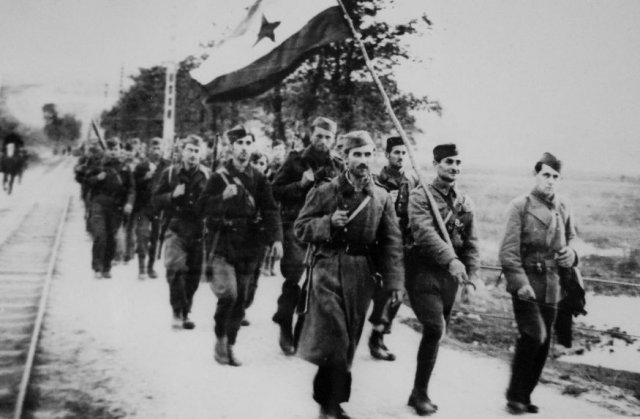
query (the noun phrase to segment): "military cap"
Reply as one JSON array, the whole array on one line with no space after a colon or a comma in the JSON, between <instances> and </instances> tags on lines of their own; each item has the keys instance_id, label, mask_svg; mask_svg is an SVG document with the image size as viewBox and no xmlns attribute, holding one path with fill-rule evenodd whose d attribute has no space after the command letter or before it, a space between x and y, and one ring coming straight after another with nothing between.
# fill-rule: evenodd
<instances>
[{"instance_id":1,"label":"military cap","mask_svg":"<svg viewBox=\"0 0 640 419\"><path fill-rule=\"evenodd\" d=\"M336 122L328 118L324 117L319 117L315 118L311 125L312 129L316 127L329 131L335 135L337 131L337 126Z\"/></svg>"},{"instance_id":2,"label":"military cap","mask_svg":"<svg viewBox=\"0 0 640 419\"><path fill-rule=\"evenodd\" d=\"M160 145L164 144L163 143L163 140L161 138L157 137L153 137L150 141L151 146Z\"/></svg>"},{"instance_id":3,"label":"military cap","mask_svg":"<svg viewBox=\"0 0 640 419\"><path fill-rule=\"evenodd\" d=\"M194 134L191 134L182 140L182 147L184 148L187 144L191 144L196 146L198 147L202 147L203 143L203 139L199 136Z\"/></svg>"},{"instance_id":4,"label":"military cap","mask_svg":"<svg viewBox=\"0 0 640 419\"><path fill-rule=\"evenodd\" d=\"M434 161L439 162L446 157L457 156L459 153L456 145L452 143L444 143L446 144L441 144L434 147L433 151Z\"/></svg>"},{"instance_id":5,"label":"military cap","mask_svg":"<svg viewBox=\"0 0 640 419\"><path fill-rule=\"evenodd\" d=\"M350 149L367 145L375 146L375 145L370 135L367 131L361 130L348 132L344 137L344 146L343 151L346 155Z\"/></svg>"},{"instance_id":6,"label":"military cap","mask_svg":"<svg viewBox=\"0 0 640 419\"><path fill-rule=\"evenodd\" d=\"M560 173L562 166L562 161L557 159L554 155L548 152L545 152L535 165L539 168L538 164L543 164L547 165L552 168L559 173ZM536 169L537 171L540 169Z\"/></svg>"},{"instance_id":7,"label":"military cap","mask_svg":"<svg viewBox=\"0 0 640 419\"><path fill-rule=\"evenodd\" d=\"M230 142L232 143L241 138L243 138L247 136L250 136L255 140L252 133L247 130L244 126L240 125L237 125L232 128L226 132L226 135Z\"/></svg>"},{"instance_id":8,"label":"military cap","mask_svg":"<svg viewBox=\"0 0 640 419\"><path fill-rule=\"evenodd\" d=\"M399 146L403 146L405 145L401 137L397 136L392 136L387 139L386 146L386 153L390 153L394 147Z\"/></svg>"},{"instance_id":9,"label":"military cap","mask_svg":"<svg viewBox=\"0 0 640 419\"><path fill-rule=\"evenodd\" d=\"M106 145L107 149L112 149L118 147L120 147L121 143L119 138L117 137L112 137L106 140Z\"/></svg>"}]
</instances>

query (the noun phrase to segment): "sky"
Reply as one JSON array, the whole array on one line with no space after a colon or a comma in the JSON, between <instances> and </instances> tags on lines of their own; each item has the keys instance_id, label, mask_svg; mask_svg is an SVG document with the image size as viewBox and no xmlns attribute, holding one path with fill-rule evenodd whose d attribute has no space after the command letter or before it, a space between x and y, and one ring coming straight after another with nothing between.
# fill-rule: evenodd
<instances>
[{"instance_id":1,"label":"sky","mask_svg":"<svg viewBox=\"0 0 640 419\"><path fill-rule=\"evenodd\" d=\"M640 4L637 0L398 0L383 17L393 22L426 14L434 24L421 38L406 40L412 57L422 62L404 64L396 73L403 89L438 100L445 109L441 117L423 112L416 115L424 134L417 137L421 153L427 155L435 144L454 140L466 156L465 161L485 166L508 167L529 167L545 150L559 155L568 169L640 174L640 117ZM199 44L217 38L241 18L250 1L192 0L180 2L169 0L0 0L0 81L10 88L9 107L19 118L36 125L41 123L41 104L55 101L63 111L79 113L84 117L97 114L117 97L122 71L126 88L128 77L140 68L165 63L173 57L202 52ZM178 35L170 42L172 32Z\"/></svg>"}]
</instances>

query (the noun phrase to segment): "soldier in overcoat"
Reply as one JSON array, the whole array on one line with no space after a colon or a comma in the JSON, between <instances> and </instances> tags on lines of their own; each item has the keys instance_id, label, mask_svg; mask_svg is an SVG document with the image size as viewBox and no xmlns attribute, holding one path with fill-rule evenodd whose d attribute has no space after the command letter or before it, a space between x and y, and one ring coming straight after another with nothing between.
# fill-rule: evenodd
<instances>
[{"instance_id":1,"label":"soldier in overcoat","mask_svg":"<svg viewBox=\"0 0 640 419\"><path fill-rule=\"evenodd\" d=\"M304 263L305 249L294 235L293 226L295 220L304 204L307 194L313 187L329 181L344 170L344 162L340 157L330 151L330 147L335 138L337 127L336 122L324 117L318 117L312 122L311 143L303 151L292 150L273 181L273 191L275 199L280 203L284 239L283 246L284 253L280 264L281 272L284 277L281 294L278 300L277 310L272 319L280 326L280 333L279 344L283 352L288 355L292 355L294 351L292 328L293 316L300 292L299 284L304 270Z\"/></svg>"},{"instance_id":2,"label":"soldier in overcoat","mask_svg":"<svg viewBox=\"0 0 640 419\"><path fill-rule=\"evenodd\" d=\"M387 191L372 180L369 170L375 146L368 133L364 131L355 131L345 136L345 152L348 168L346 172L311 190L294 226L296 237L313 248L306 288L306 313L302 315L297 350L300 357L319 366L313 385L313 397L320 405L320 418L349 418L339 405L349 399L351 384L351 367L355 351L361 335L367 312L377 281L382 280L385 290L395 292L394 299L401 300L404 276L402 240L393 203Z\"/></svg>"},{"instance_id":3,"label":"soldier in overcoat","mask_svg":"<svg viewBox=\"0 0 640 419\"><path fill-rule=\"evenodd\" d=\"M512 413L538 413L538 406L532 403L530 397L537 384L548 354L553 325L557 314L557 305L561 297L560 276L578 263L578 257L572 245L577 236L573 219L567 201L556 193L555 188L560 178L561 162L550 153L545 153L534 166L535 176L535 186L530 193L514 199L508 206L506 231L500 250L499 257L507 282L507 291L512 294L514 313L519 332L513 360L511 378L507 392L507 408Z\"/></svg>"},{"instance_id":4,"label":"soldier in overcoat","mask_svg":"<svg viewBox=\"0 0 640 419\"><path fill-rule=\"evenodd\" d=\"M152 205L165 212L162 229L165 233L164 242L164 261L166 269L166 277L170 291L170 302L173 313L172 328L194 329L195 324L189 317L194 295L198 287L202 271L203 251L203 225L198 204L198 200L206 184L210 171L200 164L203 142L199 136L189 135L182 142L182 160L180 164L170 166L163 171L152 193Z\"/></svg>"},{"instance_id":5,"label":"soldier in overcoat","mask_svg":"<svg viewBox=\"0 0 640 419\"><path fill-rule=\"evenodd\" d=\"M411 190L408 207L409 227L412 243L406 258L406 285L412 308L423 327L422 339L418 351L414 386L408 402L420 416L436 412L437 406L428 397L428 386L437 357L440 342L445 333L459 286L464 283L463 296L466 301L478 281L478 272L480 267L478 243L473 206L470 198L459 191L455 184L460 171L461 160L456 145L450 143L436 146L433 151L433 165L437 172L436 178L427 186L434 199L451 241L451 246L447 243L436 225L433 211L424 189L420 187Z\"/></svg>"},{"instance_id":6,"label":"soldier in overcoat","mask_svg":"<svg viewBox=\"0 0 640 419\"><path fill-rule=\"evenodd\" d=\"M282 234L280 216L266 176L250 164L250 155L255 141L253 135L241 127L235 127L226 134L231 144L232 158L213 174L200 198L200 204L202 215L207 218L209 229L213 235L211 247L207 252L212 255L212 275L211 287L218 299L214 317L216 341L214 349L214 358L219 364L235 366L242 365L233 350L244 315L250 286L254 277L255 270L261 261L262 250L266 242L272 246L277 257L282 256Z\"/></svg>"}]
</instances>

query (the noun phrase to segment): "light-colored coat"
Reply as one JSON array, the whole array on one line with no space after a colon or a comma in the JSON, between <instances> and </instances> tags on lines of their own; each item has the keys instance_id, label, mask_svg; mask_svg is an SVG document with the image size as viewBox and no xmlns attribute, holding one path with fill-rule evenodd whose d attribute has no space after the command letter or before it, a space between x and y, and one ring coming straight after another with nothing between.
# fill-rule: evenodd
<instances>
[{"instance_id":1,"label":"light-colored coat","mask_svg":"<svg viewBox=\"0 0 640 419\"><path fill-rule=\"evenodd\" d=\"M514 199L509 205L507 212L507 222L505 234L499 253L499 257L507 282L507 291L514 294L522 287L530 284L536 295L536 299L550 304L556 304L560 298L560 289L558 272L554 258L554 254L565 246L571 247L572 243L577 237L574 223L567 205L561 198L557 197L549 205L533 192Z\"/></svg>"}]
</instances>

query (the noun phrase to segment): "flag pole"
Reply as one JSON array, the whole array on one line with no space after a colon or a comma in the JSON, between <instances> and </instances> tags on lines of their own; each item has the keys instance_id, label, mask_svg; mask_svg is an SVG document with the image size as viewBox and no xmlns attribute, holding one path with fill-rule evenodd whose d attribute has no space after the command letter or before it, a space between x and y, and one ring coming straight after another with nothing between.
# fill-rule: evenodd
<instances>
[{"instance_id":1,"label":"flag pole","mask_svg":"<svg viewBox=\"0 0 640 419\"><path fill-rule=\"evenodd\" d=\"M437 209L438 207L433 196L427 187L427 183L425 182L414 157L411 146L406 133L392 108L390 100L374 68L370 58L363 43L361 35L356 28L342 0L337 0L343 11L344 16L363 55L367 67L383 99L385 107L406 148L412 166L417 175L419 183L426 193L427 198L431 207L434 218L443 238L448 245L452 245L450 238L440 213Z\"/></svg>"}]
</instances>

